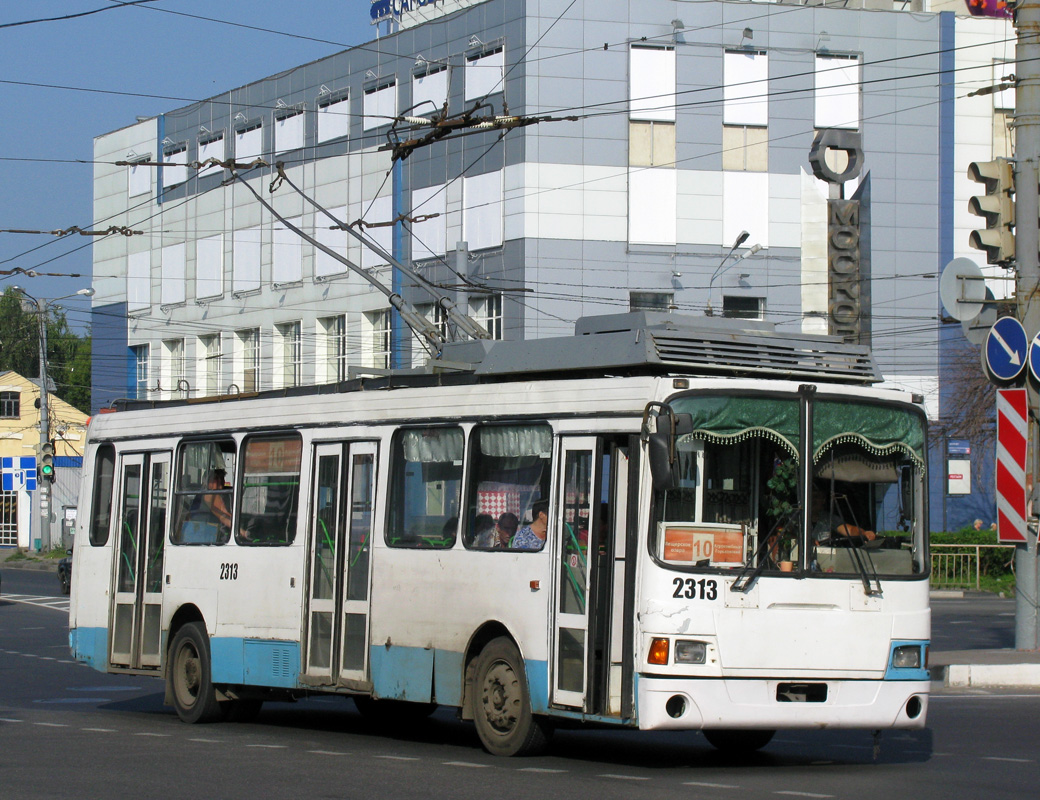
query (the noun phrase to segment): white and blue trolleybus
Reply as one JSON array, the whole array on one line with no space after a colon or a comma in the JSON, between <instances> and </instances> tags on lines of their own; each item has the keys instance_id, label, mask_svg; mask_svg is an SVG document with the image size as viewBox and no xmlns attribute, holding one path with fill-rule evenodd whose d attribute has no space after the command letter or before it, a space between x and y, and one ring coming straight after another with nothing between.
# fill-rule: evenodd
<instances>
[{"instance_id":1,"label":"white and blue trolleybus","mask_svg":"<svg viewBox=\"0 0 1040 800\"><path fill-rule=\"evenodd\" d=\"M403 724L440 706L456 707L492 754L519 755L543 748L556 725L590 723L644 730L700 730L719 749L750 750L765 746L778 728L922 728L930 690L926 656L930 632L925 419L918 396L872 387L881 380L868 350L831 338L779 333L765 324L648 313L580 319L575 336L516 342L450 344L431 369L276 391L165 402L125 401L90 422L69 613L73 655L101 671L154 676L165 680L166 700L186 723L253 716L263 704L321 693L351 697L361 712Z\"/></svg>"}]
</instances>

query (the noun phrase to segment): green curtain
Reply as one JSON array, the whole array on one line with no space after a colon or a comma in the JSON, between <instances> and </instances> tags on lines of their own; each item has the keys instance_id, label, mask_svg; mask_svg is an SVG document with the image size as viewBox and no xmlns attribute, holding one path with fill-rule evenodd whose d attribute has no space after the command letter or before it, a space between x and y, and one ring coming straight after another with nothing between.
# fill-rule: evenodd
<instances>
[{"instance_id":1,"label":"green curtain","mask_svg":"<svg viewBox=\"0 0 1040 800\"><path fill-rule=\"evenodd\" d=\"M813 464L817 463L830 448L843 443L855 443L876 456L884 456L900 452L911 458L919 467L925 464L924 443L924 429L920 415L906 409L880 405L870 405L846 401L816 401L814 405L813 426Z\"/></svg>"},{"instance_id":2,"label":"green curtain","mask_svg":"<svg viewBox=\"0 0 1040 800\"><path fill-rule=\"evenodd\" d=\"M690 413L693 419L693 432L680 437L679 442L701 439L714 442L731 444L757 436L766 438L784 447L797 461L800 441L799 428L799 402L797 398L785 399L765 397L710 396L706 397L684 397L676 399L670 403L676 413Z\"/></svg>"}]
</instances>

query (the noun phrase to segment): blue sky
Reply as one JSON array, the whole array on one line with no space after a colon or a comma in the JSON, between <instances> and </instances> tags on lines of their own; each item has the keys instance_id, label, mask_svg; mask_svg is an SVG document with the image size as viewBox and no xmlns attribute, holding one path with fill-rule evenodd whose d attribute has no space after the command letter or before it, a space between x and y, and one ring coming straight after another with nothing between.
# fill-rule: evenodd
<instances>
[{"instance_id":1,"label":"blue sky","mask_svg":"<svg viewBox=\"0 0 1040 800\"><path fill-rule=\"evenodd\" d=\"M0 28L0 229L52 230L92 224L92 168L91 161L94 137L133 123L136 116L150 116L188 104L155 96L201 99L376 38L376 28L369 23L369 0L297 0L291 3L268 0L159 0L136 7L115 8L80 18ZM16 268L83 277L0 276L0 289L16 283L38 298L53 299L91 285L90 237L75 235L64 237L0 233L0 272ZM31 3L4 2L0 8L0 26L25 20L56 17L117 5L113 0L35 0ZM80 329L88 320L85 300L65 302L71 324Z\"/></svg>"}]
</instances>

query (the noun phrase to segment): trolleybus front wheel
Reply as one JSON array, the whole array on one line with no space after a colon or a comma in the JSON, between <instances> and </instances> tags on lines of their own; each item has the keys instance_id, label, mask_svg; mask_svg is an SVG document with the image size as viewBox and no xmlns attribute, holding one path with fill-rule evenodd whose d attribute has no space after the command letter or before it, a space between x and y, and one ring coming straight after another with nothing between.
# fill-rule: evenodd
<instances>
[{"instance_id":1,"label":"trolleybus front wheel","mask_svg":"<svg viewBox=\"0 0 1040 800\"><path fill-rule=\"evenodd\" d=\"M493 755L509 756L533 754L545 749L552 729L545 721L533 716L523 663L515 645L508 638L500 637L490 642L483 650L478 658L475 673L473 708L476 728L483 745Z\"/></svg>"},{"instance_id":2,"label":"trolleybus front wheel","mask_svg":"<svg viewBox=\"0 0 1040 800\"><path fill-rule=\"evenodd\" d=\"M221 717L218 701L211 679L211 667L208 635L200 622L187 623L179 629L171 645L167 679L176 712L182 721L189 723L209 722Z\"/></svg>"},{"instance_id":3,"label":"trolleybus front wheel","mask_svg":"<svg viewBox=\"0 0 1040 800\"><path fill-rule=\"evenodd\" d=\"M703 731L706 739L717 749L726 753L736 755L754 752L766 746L771 740L775 734L775 730L768 730L748 729L744 730L728 729L709 729Z\"/></svg>"}]
</instances>

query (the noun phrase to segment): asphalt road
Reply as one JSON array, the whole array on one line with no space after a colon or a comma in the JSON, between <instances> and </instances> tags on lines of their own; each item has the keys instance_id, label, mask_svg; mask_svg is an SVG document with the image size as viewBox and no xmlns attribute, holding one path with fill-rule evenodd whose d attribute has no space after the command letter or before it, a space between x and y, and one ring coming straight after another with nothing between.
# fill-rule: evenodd
<instances>
[{"instance_id":1,"label":"asphalt road","mask_svg":"<svg viewBox=\"0 0 1040 800\"><path fill-rule=\"evenodd\" d=\"M886 732L877 751L869 731L784 731L762 752L746 759L724 759L697 733L669 734L586 730L558 732L547 755L525 759L495 759L482 751L472 727L441 709L427 723L396 731L381 730L358 715L349 701L322 697L295 704L268 704L255 723L188 726L162 705L162 684L159 680L97 673L69 659L63 598L43 596L48 586L57 595L54 575L4 570L0 614L0 797L7 799L61 797L225 797L230 798L365 797L537 798L562 797L632 798L860 797L967 798L1019 798L1033 795L1040 764L1035 745L1036 720L1040 715L1040 692L950 691L935 685L926 731ZM937 632L969 630L958 622L973 615L974 601L945 601L936 614ZM980 611L976 623L989 618Z\"/></svg>"}]
</instances>

